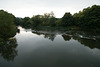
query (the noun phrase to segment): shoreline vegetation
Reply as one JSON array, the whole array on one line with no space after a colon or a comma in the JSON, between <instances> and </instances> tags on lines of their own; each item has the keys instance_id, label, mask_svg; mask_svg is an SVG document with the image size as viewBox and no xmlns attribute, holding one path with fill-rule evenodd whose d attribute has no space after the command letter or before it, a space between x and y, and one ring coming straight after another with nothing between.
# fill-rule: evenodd
<instances>
[{"instance_id":1,"label":"shoreline vegetation","mask_svg":"<svg viewBox=\"0 0 100 67\"><path fill-rule=\"evenodd\" d=\"M44 13L44 15L34 15L34 16L30 18L31 17L26 17L22 18L16 17L15 22L15 23L17 26L21 26L25 28L31 28L35 27L33 28L39 27L37 28L42 27L48 27L46 28L51 27L56 27L54 28L61 27L68 28L69 30L69 28L73 30L75 29L76 30L81 30L79 29L83 30L87 30L100 31L100 5L94 5L91 7L86 8L81 11L79 11L79 12L72 15L70 12L66 12L62 18L56 18L53 12L53 11L50 13Z\"/></svg>"},{"instance_id":2,"label":"shoreline vegetation","mask_svg":"<svg viewBox=\"0 0 100 67\"><path fill-rule=\"evenodd\" d=\"M31 29L35 28L46 29L44 28L50 29L48 28L52 29L56 29L60 30L58 29L67 30L84 30L98 32L96 31L100 32L100 5L93 5L93 6L85 8L81 11L79 11L79 12L72 15L70 12L66 12L62 18L56 18L53 12L53 11L50 13L44 13L44 15L36 15L30 18L31 17L26 17L22 18L16 17L14 15L3 10L0 10L0 44L4 44L4 40L14 36L15 34L16 36L16 30L17 32L16 28L17 30L16 26L21 26L25 28L33 28Z\"/></svg>"},{"instance_id":3,"label":"shoreline vegetation","mask_svg":"<svg viewBox=\"0 0 100 67\"><path fill-rule=\"evenodd\" d=\"M16 25L14 24L15 16L14 15L3 10L0 10L0 46L6 44L6 41L10 40L8 39L16 35Z\"/></svg>"}]
</instances>

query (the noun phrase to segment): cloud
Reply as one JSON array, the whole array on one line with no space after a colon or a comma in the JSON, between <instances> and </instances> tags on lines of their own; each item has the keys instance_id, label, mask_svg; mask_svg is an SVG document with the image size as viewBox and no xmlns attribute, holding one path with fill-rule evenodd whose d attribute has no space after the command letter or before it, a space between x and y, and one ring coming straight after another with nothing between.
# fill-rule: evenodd
<instances>
[{"instance_id":1,"label":"cloud","mask_svg":"<svg viewBox=\"0 0 100 67\"><path fill-rule=\"evenodd\" d=\"M91 6L95 4L100 4L100 0L0 0L0 9L2 9L7 10L7 11L12 13L16 16L22 16L20 17L27 16L32 16L33 14L37 15L35 14L42 14L47 12L54 11L54 13L55 13L57 17L62 17L65 12L71 12L72 14L81 10L84 8L89 7L87 6Z\"/></svg>"}]
</instances>

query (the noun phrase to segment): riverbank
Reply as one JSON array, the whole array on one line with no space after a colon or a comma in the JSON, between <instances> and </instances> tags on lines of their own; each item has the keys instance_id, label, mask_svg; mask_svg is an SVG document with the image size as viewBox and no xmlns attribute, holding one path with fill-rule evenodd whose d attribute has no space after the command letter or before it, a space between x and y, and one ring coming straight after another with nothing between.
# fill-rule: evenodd
<instances>
[{"instance_id":1,"label":"riverbank","mask_svg":"<svg viewBox=\"0 0 100 67\"><path fill-rule=\"evenodd\" d=\"M62 27L56 27L44 26L41 26L37 27L31 27L32 29L41 30L50 30L48 29L52 30L56 30L69 31L67 30L76 31L87 31L96 32L100 32L100 29L96 28L96 29L85 28L77 27L79 26L74 26Z\"/></svg>"}]
</instances>

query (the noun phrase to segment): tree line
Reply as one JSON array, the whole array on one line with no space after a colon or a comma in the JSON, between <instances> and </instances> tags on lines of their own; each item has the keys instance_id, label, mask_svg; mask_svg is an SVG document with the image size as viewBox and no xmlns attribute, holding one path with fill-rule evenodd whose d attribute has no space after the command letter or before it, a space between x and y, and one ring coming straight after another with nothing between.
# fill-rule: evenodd
<instances>
[{"instance_id":1,"label":"tree line","mask_svg":"<svg viewBox=\"0 0 100 67\"><path fill-rule=\"evenodd\" d=\"M79 11L79 12L72 15L70 12L66 12L62 18L56 18L53 12L53 11L50 13L46 13L43 15L36 15L30 18L28 17L22 18L18 18L17 16L15 23L16 25L20 25L24 27L38 27L43 26L58 27L78 27L84 29L100 29L100 5L94 5L91 7L86 8L81 11Z\"/></svg>"},{"instance_id":2,"label":"tree line","mask_svg":"<svg viewBox=\"0 0 100 67\"><path fill-rule=\"evenodd\" d=\"M71 28L76 27L78 27L82 29L89 29L100 30L100 5L93 5L93 6L86 8L81 11L79 11L79 12L72 15L70 12L66 12L62 18L56 18L53 12L53 11L50 13L46 13L43 15L36 15L30 18L30 17L19 18L14 16L13 14L6 12L8 11L0 10L0 43L2 40L2 38L6 38L13 37L16 33L16 26L20 25L21 26L30 28L31 27L42 27L40 26L44 27L42 26L53 27L67 27L65 28L69 27L73 27Z\"/></svg>"}]
</instances>

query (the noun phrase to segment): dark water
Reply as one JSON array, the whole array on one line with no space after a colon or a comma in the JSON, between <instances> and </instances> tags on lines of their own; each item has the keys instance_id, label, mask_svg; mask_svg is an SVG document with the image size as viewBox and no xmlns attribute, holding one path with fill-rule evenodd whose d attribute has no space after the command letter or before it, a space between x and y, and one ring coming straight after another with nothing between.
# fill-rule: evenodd
<instances>
[{"instance_id":1,"label":"dark water","mask_svg":"<svg viewBox=\"0 0 100 67\"><path fill-rule=\"evenodd\" d=\"M91 32L75 31L61 31L55 30L57 31L47 30L38 30L24 29L20 27L19 26L20 32L21 33L16 34L15 39L16 40L9 43L11 44L0 46L0 67L100 67L100 35L96 33Z\"/></svg>"}]
</instances>

